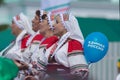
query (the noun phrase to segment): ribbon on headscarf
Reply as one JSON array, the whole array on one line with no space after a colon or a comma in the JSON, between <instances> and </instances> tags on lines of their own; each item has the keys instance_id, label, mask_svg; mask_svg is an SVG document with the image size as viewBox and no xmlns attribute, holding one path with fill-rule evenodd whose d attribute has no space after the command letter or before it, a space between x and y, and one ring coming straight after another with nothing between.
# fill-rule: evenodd
<instances>
[{"instance_id":1,"label":"ribbon on headscarf","mask_svg":"<svg viewBox=\"0 0 120 80\"><path fill-rule=\"evenodd\" d=\"M42 14L43 16L44 11L40 9L40 21L42 21Z\"/></svg>"},{"instance_id":2,"label":"ribbon on headscarf","mask_svg":"<svg viewBox=\"0 0 120 80\"><path fill-rule=\"evenodd\" d=\"M23 30L24 28L24 26L20 23L22 23L19 15L15 15L17 16L13 17L13 20L18 27Z\"/></svg>"},{"instance_id":3,"label":"ribbon on headscarf","mask_svg":"<svg viewBox=\"0 0 120 80\"><path fill-rule=\"evenodd\" d=\"M50 17L51 13L49 11L47 15L48 21L48 22L50 26L51 30L53 28L51 22L51 18Z\"/></svg>"},{"instance_id":4,"label":"ribbon on headscarf","mask_svg":"<svg viewBox=\"0 0 120 80\"><path fill-rule=\"evenodd\" d=\"M33 33L34 35L34 31L33 31L28 19L23 13L21 13L18 15L13 17L13 20L18 27L22 30L26 30L28 33L32 35Z\"/></svg>"},{"instance_id":5,"label":"ribbon on headscarf","mask_svg":"<svg viewBox=\"0 0 120 80\"><path fill-rule=\"evenodd\" d=\"M54 20L54 15L51 14L51 12L48 12L47 16L49 25L50 25L50 28L53 29L53 25L55 21Z\"/></svg>"},{"instance_id":6,"label":"ribbon on headscarf","mask_svg":"<svg viewBox=\"0 0 120 80\"><path fill-rule=\"evenodd\" d=\"M65 28L67 29L67 27L65 25L65 21L63 17L63 14L62 13L60 14L59 15L61 19L61 21ZM67 23L67 20L66 21Z\"/></svg>"},{"instance_id":7,"label":"ribbon on headscarf","mask_svg":"<svg viewBox=\"0 0 120 80\"><path fill-rule=\"evenodd\" d=\"M67 31L71 33L70 38L74 39L78 41L83 45L84 42L84 38L78 23L77 18L76 20L75 16L73 16L70 12L69 17L70 18L66 21L64 21L65 29L66 27Z\"/></svg>"}]
</instances>

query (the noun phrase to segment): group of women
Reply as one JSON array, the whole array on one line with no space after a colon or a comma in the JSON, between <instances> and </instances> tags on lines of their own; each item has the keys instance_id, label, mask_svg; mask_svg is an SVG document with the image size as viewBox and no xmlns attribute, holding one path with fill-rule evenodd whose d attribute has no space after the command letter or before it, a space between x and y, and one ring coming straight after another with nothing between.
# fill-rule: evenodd
<instances>
[{"instance_id":1,"label":"group of women","mask_svg":"<svg viewBox=\"0 0 120 80\"><path fill-rule=\"evenodd\" d=\"M12 22L11 28L12 32L16 37L16 39L5 49L1 52L1 56L7 58L14 60L15 64L17 65L19 69L19 73L17 75L14 79L15 80L87 80L89 71L88 70L88 65L85 59L83 49L84 39L77 20L71 13L64 13L55 15L49 12L48 12L41 10L36 10L35 15L32 21L32 28L26 16L22 13L19 14L13 17Z\"/></svg>"}]
</instances>

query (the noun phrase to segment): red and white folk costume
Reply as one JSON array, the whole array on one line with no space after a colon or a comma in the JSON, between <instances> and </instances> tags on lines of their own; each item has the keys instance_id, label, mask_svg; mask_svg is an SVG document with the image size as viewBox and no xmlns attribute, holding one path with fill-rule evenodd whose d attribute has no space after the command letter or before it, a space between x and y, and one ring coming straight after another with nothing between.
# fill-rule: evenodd
<instances>
[{"instance_id":1,"label":"red and white folk costume","mask_svg":"<svg viewBox=\"0 0 120 80\"><path fill-rule=\"evenodd\" d=\"M51 34L50 32L49 36L41 38L40 43L39 41L39 45L37 49L35 49L35 46L33 47L34 51L34 53L30 55L31 56L27 58L32 60L28 61L33 64L33 68L37 70L39 75L35 75L38 77L36 77L37 79L43 75L45 75L43 74L45 73L40 71L45 68L46 64L46 58L45 60L44 50L49 47L51 46L58 41L58 37L51 35ZM36 41L32 43L36 44L34 43L36 42L37 44L36 39L39 39L37 37L33 39ZM49 27L47 26L47 30L49 30ZM46 17L50 16L51 15L46 15ZM48 25L50 26L51 25L47 24Z\"/></svg>"},{"instance_id":2,"label":"red and white folk costume","mask_svg":"<svg viewBox=\"0 0 120 80\"><path fill-rule=\"evenodd\" d=\"M74 79L73 80L77 80L78 79L78 80L86 80L88 76L88 65L85 59L84 54L83 54L84 52L83 52L83 43L84 43L84 39L80 29L79 29L79 25L78 25L77 19L73 15L69 14L69 19L67 21L64 21L64 17L63 17L63 14L60 14L61 19L64 26L64 25L68 32L66 33L59 40L58 42L46 50L45 56L47 58L48 61L48 70L49 70L49 67L50 67L50 69L51 69L51 66L49 66L49 64L51 64L52 63L54 68L55 67L57 71L57 67L55 67L55 65L53 63L55 63L56 64L57 63L57 65L62 65L62 66L65 66L63 68L67 67L66 68L69 68L70 69L70 73L69 74L73 76ZM59 66L58 66L58 69L59 69ZM54 71L55 69L53 68ZM50 70L51 71L51 70ZM52 71L53 72L53 71ZM70 77L70 76L69 76ZM68 80L69 80L69 79Z\"/></svg>"},{"instance_id":3,"label":"red and white folk costume","mask_svg":"<svg viewBox=\"0 0 120 80\"><path fill-rule=\"evenodd\" d=\"M31 56L34 55L34 54L39 52L39 46L44 39L44 36L40 34L40 30L36 30L38 31L36 32L31 36L27 42L28 47L24 53L23 56L23 60L28 63L32 62L31 61ZM43 10L40 10L40 16L39 14L40 19L39 22L43 21L42 20L42 17L41 17L43 14Z\"/></svg>"},{"instance_id":4,"label":"red and white folk costume","mask_svg":"<svg viewBox=\"0 0 120 80\"><path fill-rule=\"evenodd\" d=\"M33 32L30 25L28 20L26 16L22 13L20 13L20 14L14 17L13 18L14 23L18 26L16 27L18 27L23 31L17 36L15 42L14 40L12 44L14 45L8 47L4 52L4 55L2 55L9 58L21 60L22 53L27 47L26 42L27 44L27 41L31 34L32 36Z\"/></svg>"},{"instance_id":5,"label":"red and white folk costume","mask_svg":"<svg viewBox=\"0 0 120 80\"><path fill-rule=\"evenodd\" d=\"M39 51L38 52L33 54L31 58L32 58L32 61L37 61L38 56L39 57L44 57L40 55L44 54L43 53L44 49L46 49L46 48L51 46L52 45L56 42L58 41L58 37L51 35L47 37L43 37L40 43L39 44ZM43 15L45 19L45 16L48 18L48 23L50 24L46 24L50 26L49 28L48 26L48 29L51 28L52 25L51 24L53 15L51 18L51 16L48 12L47 14L48 15ZM41 61L43 58L42 59L39 58ZM40 35L40 34L39 33L39 35ZM44 63L44 60L43 61Z\"/></svg>"},{"instance_id":6,"label":"red and white folk costume","mask_svg":"<svg viewBox=\"0 0 120 80\"><path fill-rule=\"evenodd\" d=\"M41 42L39 43L39 49L37 53L35 53L31 56L32 62L36 62L38 65L41 66L41 69L42 67L44 68L46 64L46 59L44 58L45 55L44 55L44 51L58 41L58 37L55 36L50 34L48 37L45 37L41 40ZM46 15L46 17L49 17L48 22L49 24L48 24L50 27L48 27L48 29L51 28L51 24L50 23L53 20L50 18L50 14L48 13L48 15ZM45 15L44 15L45 16Z\"/></svg>"}]
</instances>

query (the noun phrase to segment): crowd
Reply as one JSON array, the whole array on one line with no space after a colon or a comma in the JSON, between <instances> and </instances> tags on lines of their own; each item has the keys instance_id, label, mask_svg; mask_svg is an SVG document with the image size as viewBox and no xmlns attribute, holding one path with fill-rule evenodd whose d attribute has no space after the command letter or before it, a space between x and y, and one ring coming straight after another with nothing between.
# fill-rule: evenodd
<instances>
[{"instance_id":1,"label":"crowd","mask_svg":"<svg viewBox=\"0 0 120 80\"><path fill-rule=\"evenodd\" d=\"M35 10L35 15L32 21L32 27L27 17L22 13L19 14L13 17L11 27L12 34L16 36L16 39L7 47L0 53L1 56L0 59L7 59L8 61L12 60L14 64L18 67L15 72L16 76L10 78L10 80L87 80L88 78L89 71L88 66L88 64L85 59L84 54L83 48L84 38L77 20L73 14L69 13L63 13L55 15L50 12L48 12L41 10ZM1 72L4 69L0 69ZM2 76L0 80L4 80L2 78ZM8 66L7 68L9 68L10 63ZM3 64L3 68L5 68ZM9 80L9 77L8 79L5 80ZM2 67L1 63L0 64ZM5 76L8 74L4 75Z\"/></svg>"}]
</instances>

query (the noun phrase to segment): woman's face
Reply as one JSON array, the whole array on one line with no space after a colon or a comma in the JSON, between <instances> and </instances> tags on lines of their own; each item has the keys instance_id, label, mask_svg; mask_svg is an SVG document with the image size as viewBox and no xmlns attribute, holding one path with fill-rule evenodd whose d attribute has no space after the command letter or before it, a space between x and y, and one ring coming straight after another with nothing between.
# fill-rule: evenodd
<instances>
[{"instance_id":1,"label":"woman's face","mask_svg":"<svg viewBox=\"0 0 120 80\"><path fill-rule=\"evenodd\" d=\"M46 31L50 29L49 26L48 22L47 17L46 18L42 20L40 25L41 25L40 29L40 33L44 33Z\"/></svg>"},{"instance_id":2,"label":"woman's face","mask_svg":"<svg viewBox=\"0 0 120 80\"><path fill-rule=\"evenodd\" d=\"M41 34L50 29L50 27L48 21L47 16L45 16L42 20L40 24L40 32ZM43 14L43 16L44 16L44 15Z\"/></svg>"},{"instance_id":3,"label":"woman's face","mask_svg":"<svg viewBox=\"0 0 120 80\"><path fill-rule=\"evenodd\" d=\"M32 28L36 33L39 29L40 24L38 23L40 23L40 19L38 15L35 15L35 16L32 21Z\"/></svg>"},{"instance_id":4,"label":"woman's face","mask_svg":"<svg viewBox=\"0 0 120 80\"><path fill-rule=\"evenodd\" d=\"M54 25L53 24L54 30L53 31L54 35L60 36L64 34L62 33L66 30L64 26L60 17L61 16L56 16L56 21Z\"/></svg>"}]
</instances>

